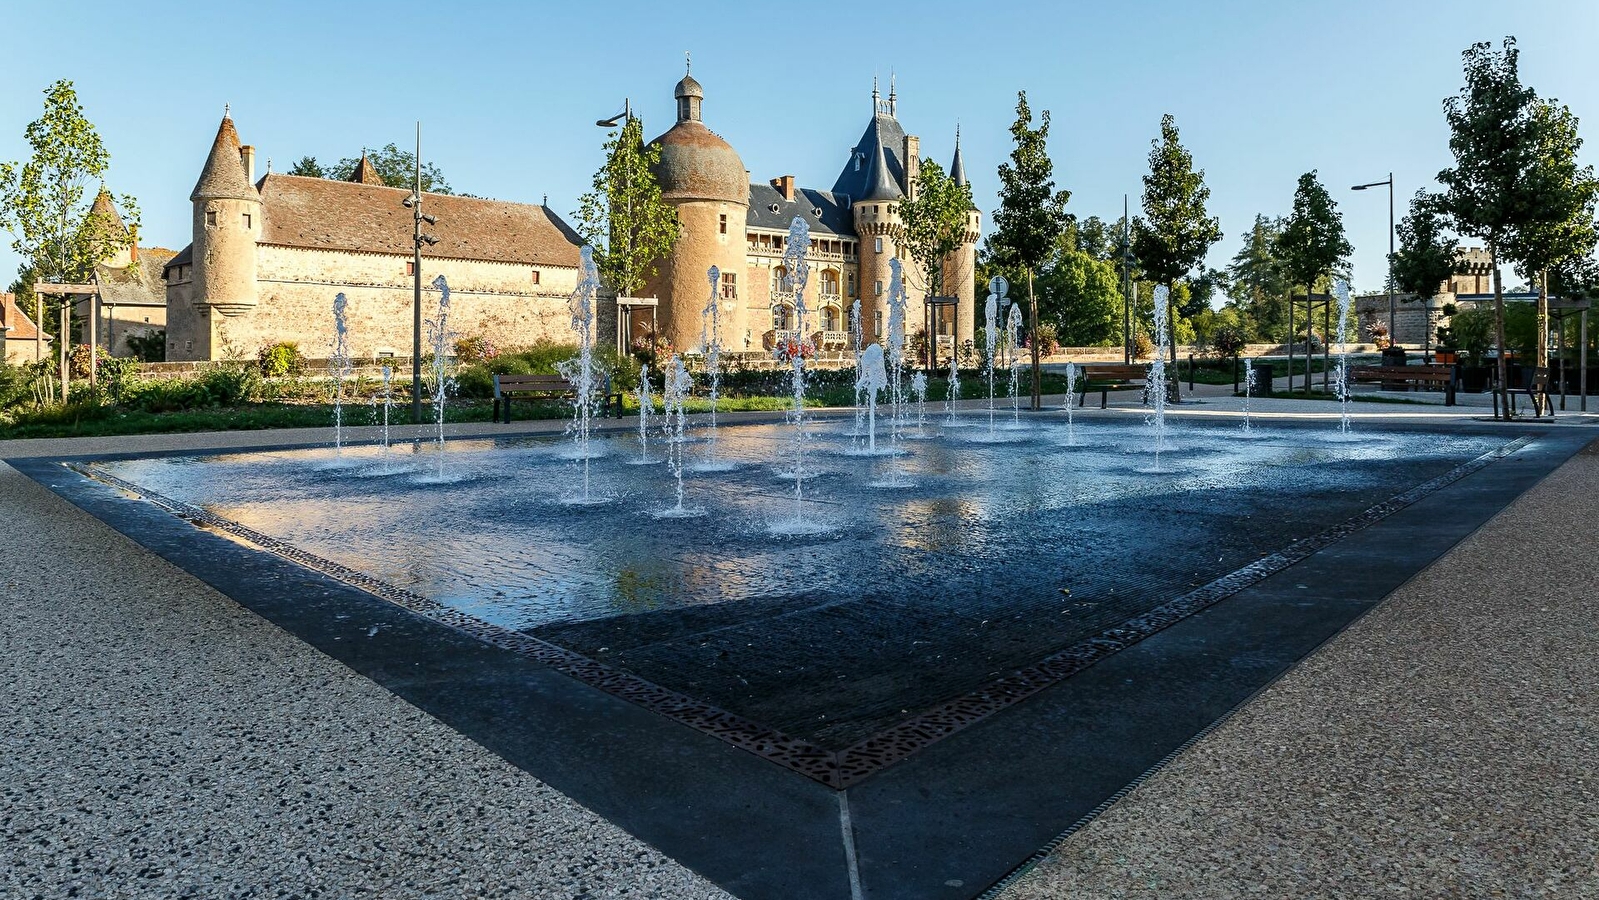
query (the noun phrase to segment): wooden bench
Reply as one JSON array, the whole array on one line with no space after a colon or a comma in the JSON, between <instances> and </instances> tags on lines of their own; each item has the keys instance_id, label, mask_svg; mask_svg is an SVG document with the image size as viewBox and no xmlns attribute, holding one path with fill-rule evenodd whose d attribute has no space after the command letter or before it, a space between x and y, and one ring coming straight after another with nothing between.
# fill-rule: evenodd
<instances>
[{"instance_id":1,"label":"wooden bench","mask_svg":"<svg viewBox=\"0 0 1599 900\"><path fill-rule=\"evenodd\" d=\"M1356 366L1350 368L1350 380L1354 383L1381 383L1385 386L1402 385L1409 388L1442 391L1445 395L1445 405L1453 406L1456 402L1456 381L1453 367L1446 365Z\"/></svg>"},{"instance_id":2,"label":"wooden bench","mask_svg":"<svg viewBox=\"0 0 1599 900\"><path fill-rule=\"evenodd\" d=\"M1081 368L1081 385L1078 390L1079 408L1085 404L1087 392L1098 390L1101 394L1101 409L1106 408L1108 404L1108 391L1135 387L1147 389L1148 370L1146 366L1115 364L1084 364Z\"/></svg>"},{"instance_id":3,"label":"wooden bench","mask_svg":"<svg viewBox=\"0 0 1599 900\"><path fill-rule=\"evenodd\" d=\"M494 402L492 420L507 423L511 422L510 400L518 394L532 400L544 397L576 398L575 385L559 375L527 375L495 374L493 385ZM622 392L612 390L610 378L606 376L601 389L602 411L614 410L616 417L622 418Z\"/></svg>"}]
</instances>

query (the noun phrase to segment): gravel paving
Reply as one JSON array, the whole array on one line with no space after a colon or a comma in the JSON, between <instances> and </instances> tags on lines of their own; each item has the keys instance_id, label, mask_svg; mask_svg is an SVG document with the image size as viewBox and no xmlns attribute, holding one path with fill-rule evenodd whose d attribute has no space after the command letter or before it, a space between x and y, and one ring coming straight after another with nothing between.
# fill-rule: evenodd
<instances>
[{"instance_id":1,"label":"gravel paving","mask_svg":"<svg viewBox=\"0 0 1599 900\"><path fill-rule=\"evenodd\" d=\"M518 769L124 538L5 465L0 469L0 675L0 898L198 898L727 898L719 889Z\"/></svg>"},{"instance_id":2,"label":"gravel paving","mask_svg":"<svg viewBox=\"0 0 1599 900\"><path fill-rule=\"evenodd\" d=\"M1006 892L1003 900L1272 897L1277 898L1599 898L1599 665L1594 590L1599 581L1599 448L1598 443L1577 456L1214 731L1072 837Z\"/></svg>"}]
</instances>

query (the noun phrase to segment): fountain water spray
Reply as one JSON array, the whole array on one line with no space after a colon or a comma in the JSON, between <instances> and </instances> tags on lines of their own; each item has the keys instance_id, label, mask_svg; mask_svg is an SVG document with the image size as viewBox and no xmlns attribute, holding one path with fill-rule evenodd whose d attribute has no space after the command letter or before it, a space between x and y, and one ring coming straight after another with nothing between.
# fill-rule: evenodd
<instances>
[{"instance_id":1,"label":"fountain water spray","mask_svg":"<svg viewBox=\"0 0 1599 900\"><path fill-rule=\"evenodd\" d=\"M437 466L437 476L442 480L444 476L445 433L444 429L447 400L453 381L449 367L454 333L449 330L450 290L445 276L441 274L431 284L440 293L437 316L426 321L428 340L432 353L433 398L436 428Z\"/></svg>"},{"instance_id":2,"label":"fountain water spray","mask_svg":"<svg viewBox=\"0 0 1599 900\"><path fill-rule=\"evenodd\" d=\"M884 351L882 345L875 343L864 349L861 357L859 381L865 391L867 414L867 452L875 454L876 449L876 415L878 393L888 388L888 377L884 363Z\"/></svg>"},{"instance_id":3,"label":"fountain water spray","mask_svg":"<svg viewBox=\"0 0 1599 900\"><path fill-rule=\"evenodd\" d=\"M718 267L712 265L707 272L710 289L710 297L702 313L702 343L705 353L705 363L709 379L710 394L709 426L707 456L713 463L716 457L717 411L719 396L721 342L719 320L720 299L719 294L720 271Z\"/></svg>"},{"instance_id":4,"label":"fountain water spray","mask_svg":"<svg viewBox=\"0 0 1599 900\"><path fill-rule=\"evenodd\" d=\"M639 462L647 462L648 430L649 418L653 402L649 380L649 368L647 363L642 363L640 373L637 395L639 410L639 422L638 426L640 446L640 453Z\"/></svg>"},{"instance_id":5,"label":"fountain water spray","mask_svg":"<svg viewBox=\"0 0 1599 900\"><path fill-rule=\"evenodd\" d=\"M906 342L907 294L904 284L901 260L892 257L889 263L891 275L887 301L889 311L887 343L885 348L887 368L889 379L889 396L893 418L893 433L896 443L899 433L899 424L903 419L903 392L902 383L905 346Z\"/></svg>"},{"instance_id":6,"label":"fountain water spray","mask_svg":"<svg viewBox=\"0 0 1599 900\"><path fill-rule=\"evenodd\" d=\"M668 440L668 464L676 480L676 506L662 515L678 517L699 513L698 509L690 510L684 508L684 455L686 451L685 430L685 402L692 390L693 380L678 356L674 353L669 359L664 374L663 394L664 416L663 430Z\"/></svg>"},{"instance_id":7,"label":"fountain water spray","mask_svg":"<svg viewBox=\"0 0 1599 900\"><path fill-rule=\"evenodd\" d=\"M862 345L861 306L860 299L856 298L852 303L849 316L857 374L855 388L855 423L851 434L857 438L862 433L864 417L863 391L860 376Z\"/></svg>"},{"instance_id":8,"label":"fountain water spray","mask_svg":"<svg viewBox=\"0 0 1599 900\"><path fill-rule=\"evenodd\" d=\"M346 317L347 299L343 293L337 293L332 305L335 331L329 362L329 369L333 379L335 446L336 455L342 456L342 406L344 381L351 375L352 367L348 342L348 327Z\"/></svg>"},{"instance_id":9,"label":"fountain water spray","mask_svg":"<svg viewBox=\"0 0 1599 900\"><path fill-rule=\"evenodd\" d=\"M582 464L582 502L590 502L590 443L596 383L593 356L593 333L594 305L601 285L590 247L585 246L581 250L582 276L569 300L572 330L578 335L579 356L558 364L558 371L574 386L574 417L569 429L574 439L576 450Z\"/></svg>"},{"instance_id":10,"label":"fountain water spray","mask_svg":"<svg viewBox=\"0 0 1599 900\"><path fill-rule=\"evenodd\" d=\"M1066 383L1065 410L1067 415L1068 429L1067 441L1069 446L1075 444L1075 439L1073 417L1074 409L1073 396L1074 398L1077 378L1077 366L1075 362L1067 362L1065 371Z\"/></svg>"},{"instance_id":11,"label":"fountain water spray","mask_svg":"<svg viewBox=\"0 0 1599 900\"><path fill-rule=\"evenodd\" d=\"M1252 430L1250 418L1250 399L1256 385L1257 373L1253 364L1253 360L1247 359L1244 362L1244 372L1243 385L1244 389L1243 404L1243 420L1240 428L1246 433Z\"/></svg>"},{"instance_id":12,"label":"fountain water spray","mask_svg":"<svg viewBox=\"0 0 1599 900\"><path fill-rule=\"evenodd\" d=\"M392 368L384 365L381 370L382 380L382 392L381 396L382 408L382 451L386 469L390 450L390 417L392 406Z\"/></svg>"},{"instance_id":13,"label":"fountain water spray","mask_svg":"<svg viewBox=\"0 0 1599 900\"><path fill-rule=\"evenodd\" d=\"M1022 318L1020 304L1011 305L1007 319L1007 349L1010 370L1009 391L1012 408L1012 427L1019 426L1019 386L1020 356L1017 350L1019 346Z\"/></svg>"},{"instance_id":14,"label":"fountain water spray","mask_svg":"<svg viewBox=\"0 0 1599 900\"><path fill-rule=\"evenodd\" d=\"M1347 327L1350 302L1350 290L1348 282L1343 279L1338 279L1333 282L1332 288L1337 306L1337 318L1336 339L1339 346L1339 360L1333 374L1333 389L1340 402L1340 434L1347 436L1350 430L1351 420L1349 406L1351 398L1348 383L1349 366L1348 359Z\"/></svg>"},{"instance_id":15,"label":"fountain water spray","mask_svg":"<svg viewBox=\"0 0 1599 900\"><path fill-rule=\"evenodd\" d=\"M998 340L998 312L1001 300L1005 297L1008 282L1001 276L994 276L989 283L989 292L984 307L985 335L985 368L987 383L987 404L989 432L992 437L994 430L995 406L995 375L996 351Z\"/></svg>"},{"instance_id":16,"label":"fountain water spray","mask_svg":"<svg viewBox=\"0 0 1599 900\"><path fill-rule=\"evenodd\" d=\"M916 403L917 413L917 427L919 431L925 428L925 405L927 390L927 377L925 372L917 371L910 377L910 386L911 394Z\"/></svg>"},{"instance_id":17,"label":"fountain water spray","mask_svg":"<svg viewBox=\"0 0 1599 900\"><path fill-rule=\"evenodd\" d=\"M794 467L794 525L803 524L804 451L807 438L805 420L805 360L813 351L806 334L806 319L805 290L808 284L809 266L806 253L810 245L809 228L803 219L797 216L792 219L785 247L784 262L788 281L794 297L794 316L795 334L790 338L780 340L775 352L779 359L789 363L792 375L792 404L788 417L793 427Z\"/></svg>"},{"instance_id":18,"label":"fountain water spray","mask_svg":"<svg viewBox=\"0 0 1599 900\"><path fill-rule=\"evenodd\" d=\"M1164 284L1154 287L1154 329L1156 338L1154 358L1150 364L1147 385L1153 409L1150 421L1154 429L1153 447L1155 455L1155 469L1160 469L1160 453L1166 448L1166 432L1167 376L1165 366L1166 354L1169 346L1167 326L1169 310L1169 290Z\"/></svg>"}]
</instances>

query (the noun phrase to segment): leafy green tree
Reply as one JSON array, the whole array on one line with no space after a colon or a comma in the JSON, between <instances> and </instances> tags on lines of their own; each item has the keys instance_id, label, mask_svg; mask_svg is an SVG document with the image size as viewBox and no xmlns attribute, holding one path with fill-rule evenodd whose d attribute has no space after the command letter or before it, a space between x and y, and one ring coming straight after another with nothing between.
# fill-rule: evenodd
<instances>
[{"instance_id":1,"label":"leafy green tree","mask_svg":"<svg viewBox=\"0 0 1599 900\"><path fill-rule=\"evenodd\" d=\"M59 80L45 90L44 114L25 128L25 137L33 151L28 161L0 163L0 227L14 235L12 247L24 260L24 271L49 281L82 283L90 281L95 266L129 245L138 222L138 208L132 196L118 198L126 227L119 228L113 219L93 212L87 190L90 180L102 178L109 167L110 155L92 124L86 119L71 81ZM42 331L46 323L36 300L30 312ZM64 354L70 339L70 327L58 342ZM67 388L63 377L63 399Z\"/></svg>"},{"instance_id":2,"label":"leafy green tree","mask_svg":"<svg viewBox=\"0 0 1599 900\"><path fill-rule=\"evenodd\" d=\"M620 296L636 296L655 271L657 262L669 253L678 236L680 226L674 208L664 201L655 170L661 158L660 144L644 145L641 119L629 115L621 129L610 133L605 143L606 161L593 177L593 190L580 198L580 206L575 216L581 237L594 248L594 259L603 283Z\"/></svg>"},{"instance_id":3,"label":"leafy green tree","mask_svg":"<svg viewBox=\"0 0 1599 900\"><path fill-rule=\"evenodd\" d=\"M1204 171L1194 169L1192 156L1182 145L1174 117L1168 113L1161 119L1161 137L1153 141L1149 158L1150 172L1143 177L1143 217L1134 221L1133 251L1146 278L1171 289L1171 300L1175 301L1177 285L1202 263L1208 251L1222 236L1218 219L1207 215L1206 205L1211 192L1204 182ZM1177 316L1168 316L1170 362L1175 366L1178 331ZM1174 400L1177 396L1175 379L1172 384Z\"/></svg>"},{"instance_id":4,"label":"leafy green tree","mask_svg":"<svg viewBox=\"0 0 1599 900\"><path fill-rule=\"evenodd\" d=\"M1000 206L994 213L995 230L987 238L988 257L1001 267L1026 276L1029 294L1029 332L1036 332L1039 322L1038 305L1033 283L1034 273L1043 266L1053 252L1066 226L1065 204L1070 200L1070 191L1054 189L1053 164L1048 155L1046 146L1050 123L1050 111L1043 111L1038 127L1033 126L1033 116L1024 92L1019 92L1015 119L1010 130L1015 144L1010 162L999 165L1000 189ZM1030 341L1032 349L1032 409L1041 409L1040 385L1039 341Z\"/></svg>"},{"instance_id":5,"label":"leafy green tree","mask_svg":"<svg viewBox=\"0 0 1599 900\"><path fill-rule=\"evenodd\" d=\"M1291 214L1285 221L1276 245L1276 253L1284 272L1294 284L1304 286L1309 293L1322 278L1347 271L1347 260L1353 249L1345 234L1341 215L1330 195L1312 171L1301 176L1296 190Z\"/></svg>"},{"instance_id":6,"label":"leafy green tree","mask_svg":"<svg viewBox=\"0 0 1599 900\"><path fill-rule=\"evenodd\" d=\"M1069 240L1063 240L1058 252L1038 274L1037 283L1040 321L1055 328L1058 341L1067 346L1098 346L1120 342L1122 329L1120 276L1116 265L1075 247Z\"/></svg>"},{"instance_id":7,"label":"leafy green tree","mask_svg":"<svg viewBox=\"0 0 1599 900\"><path fill-rule=\"evenodd\" d=\"M1503 286L1500 265L1518 229L1534 218L1525 181L1537 154L1536 92L1519 81L1519 54L1514 37L1507 37L1497 52L1489 42L1477 43L1463 53L1465 84L1458 94L1445 100L1445 116L1451 130L1450 145L1456 164L1440 172L1437 180L1444 186L1441 208L1456 232L1482 241L1490 255L1494 278L1494 332L1498 349L1498 389L1502 408L1509 414L1505 396L1506 374Z\"/></svg>"},{"instance_id":8,"label":"leafy green tree","mask_svg":"<svg viewBox=\"0 0 1599 900\"><path fill-rule=\"evenodd\" d=\"M904 231L904 246L926 276L926 288L929 296L942 296L944 292L944 263L960 245L967 229L968 215L973 208L970 184L959 185L932 159L922 159L912 197L901 202L899 209Z\"/></svg>"},{"instance_id":9,"label":"leafy green tree","mask_svg":"<svg viewBox=\"0 0 1599 900\"><path fill-rule=\"evenodd\" d=\"M286 174L294 176L321 178L327 178L331 176L313 156L303 156L290 167Z\"/></svg>"},{"instance_id":10,"label":"leafy green tree","mask_svg":"<svg viewBox=\"0 0 1599 900\"><path fill-rule=\"evenodd\" d=\"M1599 235L1595 220L1599 186L1592 166L1579 166L1576 158L1582 144L1575 117L1568 108L1553 101L1539 101L1534 108L1533 120L1536 149L1525 182L1532 217L1513 231L1505 251L1523 277L1537 285L1535 367L1547 367L1549 272L1566 261L1586 259L1593 254Z\"/></svg>"},{"instance_id":11,"label":"leafy green tree","mask_svg":"<svg viewBox=\"0 0 1599 900\"><path fill-rule=\"evenodd\" d=\"M1459 251L1458 241L1445 231L1443 218L1440 213L1441 197L1421 189L1412 199L1409 212L1398 225L1399 249L1393 254L1391 262L1396 289L1410 295L1406 300L1414 299L1421 300L1427 313L1426 330L1431 331L1430 302L1439 292L1442 285L1455 273Z\"/></svg>"},{"instance_id":12,"label":"leafy green tree","mask_svg":"<svg viewBox=\"0 0 1599 900\"><path fill-rule=\"evenodd\" d=\"M1225 292L1240 313L1240 325L1253 340L1275 341L1287 335L1287 296L1291 288L1276 251L1277 241L1283 227L1280 219L1258 214L1251 228L1244 236L1244 244L1225 270Z\"/></svg>"},{"instance_id":13,"label":"leafy green tree","mask_svg":"<svg viewBox=\"0 0 1599 900\"><path fill-rule=\"evenodd\" d=\"M366 152L367 158L387 186L408 189L415 187L417 176L417 159L413 150L399 148L394 142L380 149ZM440 194L454 194L440 168L433 163L424 162L421 167L422 191ZM340 180L348 180L352 178L360 161L359 157L342 159L339 163L327 168L325 177ZM314 165L316 160L309 158Z\"/></svg>"}]
</instances>

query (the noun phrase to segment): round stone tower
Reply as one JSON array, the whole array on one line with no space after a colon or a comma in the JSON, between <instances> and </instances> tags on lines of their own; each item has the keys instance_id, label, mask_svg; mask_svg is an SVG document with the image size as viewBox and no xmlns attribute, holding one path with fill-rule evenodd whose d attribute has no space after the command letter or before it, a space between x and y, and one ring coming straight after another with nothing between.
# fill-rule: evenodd
<instances>
[{"instance_id":1,"label":"round stone tower","mask_svg":"<svg viewBox=\"0 0 1599 900\"><path fill-rule=\"evenodd\" d=\"M736 150L702 123L703 87L687 73L676 85L677 122L653 142L661 145L661 157L656 173L664 199L676 209L680 230L672 251L659 263L645 290L659 299L659 330L678 352L701 349L705 338L702 314L709 296L708 269L716 265L722 273L720 328L723 347L740 347L749 318L746 306L746 222L749 193L748 174Z\"/></svg>"},{"instance_id":2,"label":"round stone tower","mask_svg":"<svg viewBox=\"0 0 1599 900\"><path fill-rule=\"evenodd\" d=\"M874 124L873 150L865 162L868 167L864 196L852 199L852 211L859 244L859 287L863 343L881 342L887 338L887 294L891 280L890 261L898 255L903 226L899 213L899 203L905 196L890 170L883 146L880 127ZM909 302L907 332L913 332L918 321L919 303L914 299ZM874 88L874 107L876 103L876 92Z\"/></svg>"},{"instance_id":3,"label":"round stone tower","mask_svg":"<svg viewBox=\"0 0 1599 900\"><path fill-rule=\"evenodd\" d=\"M258 302L256 274L256 246L261 230L261 198L251 181L252 148L241 147L232 119L225 115L191 198L193 205L193 300L196 306L206 306L225 316L235 316L254 308Z\"/></svg>"}]
</instances>

